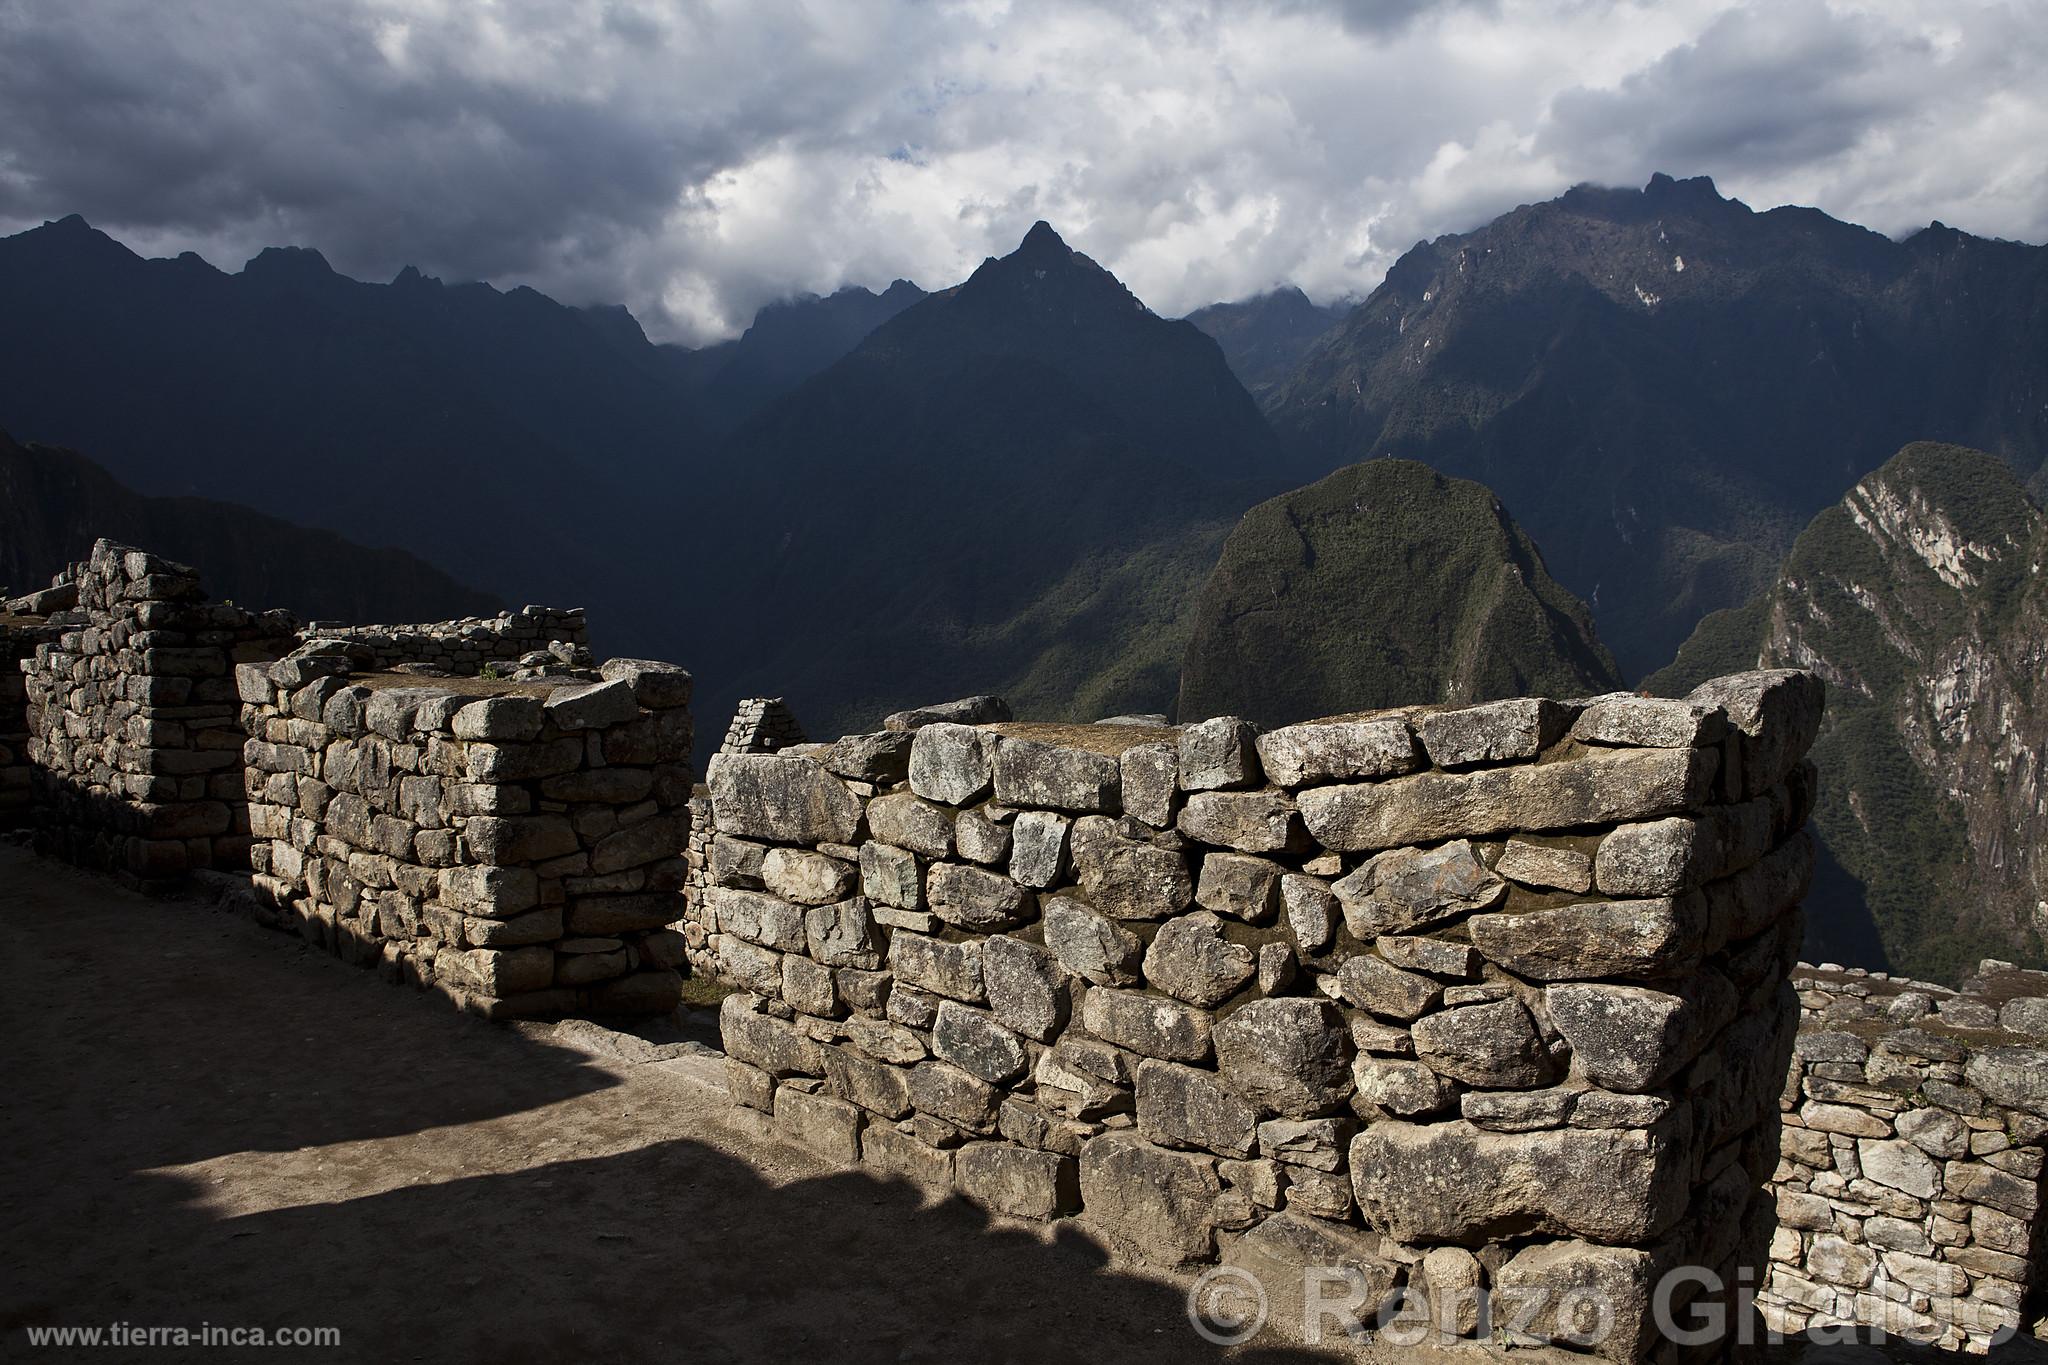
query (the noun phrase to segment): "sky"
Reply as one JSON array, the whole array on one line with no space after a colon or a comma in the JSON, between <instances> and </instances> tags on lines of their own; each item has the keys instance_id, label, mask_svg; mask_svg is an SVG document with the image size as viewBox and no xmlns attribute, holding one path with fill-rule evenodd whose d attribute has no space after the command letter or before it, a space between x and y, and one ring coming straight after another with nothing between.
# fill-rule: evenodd
<instances>
[{"instance_id":1,"label":"sky","mask_svg":"<svg viewBox=\"0 0 2048 1365\"><path fill-rule=\"evenodd\" d=\"M231 270L266 245L313 245L347 275L384 280L409 263L445 279L532 285L570 303L625 302L655 338L697 344L738 333L765 301L904 277L932 289L956 282L1044 218L1166 316L1292 282L1320 301L1364 296L1405 248L1580 184L1642 185L1653 172L1705 176L1755 208L1798 202L1897 236L1937 219L1982 235L2048 241L2048 30L2039 0L1040 0L0 0L0 233L76 212L147 255L193 250Z\"/></svg>"}]
</instances>

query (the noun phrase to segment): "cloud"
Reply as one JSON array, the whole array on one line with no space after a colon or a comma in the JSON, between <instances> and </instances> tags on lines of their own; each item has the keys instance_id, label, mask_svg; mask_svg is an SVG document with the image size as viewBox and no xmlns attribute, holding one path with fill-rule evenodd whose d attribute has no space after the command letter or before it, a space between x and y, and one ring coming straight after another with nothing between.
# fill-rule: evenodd
<instances>
[{"instance_id":1,"label":"cloud","mask_svg":"<svg viewBox=\"0 0 2048 1365\"><path fill-rule=\"evenodd\" d=\"M229 268L269 243L315 244L348 273L384 278L406 263L445 276L532 284L571 301L626 301L656 334L694 341L731 333L774 296L909 276L930 287L956 281L1044 216L1168 315L1291 280L1321 299L1366 292L1405 247L1587 179L1640 185L1652 171L1709 175L1756 206L1802 201L1891 232L1937 217L1978 232L2048 237L2048 98L2038 80L2048 41L2020 4L1909 0L1263 0L1038 0L270 0L0 2L0 229L76 212L147 251L197 250Z\"/></svg>"}]
</instances>

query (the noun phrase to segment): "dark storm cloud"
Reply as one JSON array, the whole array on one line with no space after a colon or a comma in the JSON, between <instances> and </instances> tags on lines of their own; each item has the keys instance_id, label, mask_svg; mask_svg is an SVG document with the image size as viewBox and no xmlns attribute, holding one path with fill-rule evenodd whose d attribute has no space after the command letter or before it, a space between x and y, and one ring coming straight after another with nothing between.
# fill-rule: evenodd
<instances>
[{"instance_id":1,"label":"dark storm cloud","mask_svg":"<svg viewBox=\"0 0 2048 1365\"><path fill-rule=\"evenodd\" d=\"M1891 232L1935 216L1976 230L2038 239L2048 233L2048 103L2039 80L2048 41L2022 5L1964 0L1266 0L1161 0L1138 6L1099 0L498 0L189 0L185 3L0 0L0 231L76 211L147 252L195 249L230 269L265 244L314 244L347 272L382 277L409 263L443 276L531 283L572 301L625 300L656 332L694 340L730 332L777 294L909 276L931 287L955 280L1045 216L1164 313L1294 280L1322 299L1366 290L1404 247L1586 179L1639 185L1652 171L1711 175L1753 203L1806 202Z\"/></svg>"}]
</instances>

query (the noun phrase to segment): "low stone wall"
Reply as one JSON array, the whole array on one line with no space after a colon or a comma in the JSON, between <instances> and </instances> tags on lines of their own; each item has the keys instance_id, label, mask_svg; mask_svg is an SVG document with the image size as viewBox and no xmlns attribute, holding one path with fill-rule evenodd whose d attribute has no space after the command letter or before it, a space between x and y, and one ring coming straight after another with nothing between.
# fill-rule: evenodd
<instances>
[{"instance_id":1,"label":"low stone wall","mask_svg":"<svg viewBox=\"0 0 2048 1365\"><path fill-rule=\"evenodd\" d=\"M30 757L31 730L27 710L27 681L20 665L31 658L37 645L56 638L58 630L41 617L9 612L0 607L0 830L20 829L31 824L33 808L33 768Z\"/></svg>"},{"instance_id":2,"label":"low stone wall","mask_svg":"<svg viewBox=\"0 0 2048 1365\"><path fill-rule=\"evenodd\" d=\"M720 754L707 773L713 823L697 920L722 976L741 987L721 1008L733 1094L821 1153L962 1193L1004 1214L1045 1219L1073 1212L1135 1256L1169 1265L1218 1259L1260 1276L1278 1320L1300 1322L1304 1265L1345 1266L1363 1303L1405 1286L1450 1336L1510 1332L1477 1316L1480 1295L1534 1302L1510 1334L1568 1339L1584 1326L1568 1290L1593 1288L1612 1306L1611 1330L1579 1344L1608 1359L1651 1359L1653 1284L1684 1265L1755 1284L1770 1240L1778 1106L1798 1015L1788 978L1813 851L1804 827L1815 781L1803 757L1821 717L1820 684L1807 674L1777 672L1722 678L1681 702L1622 696L1338 718L1261 733L1228 717L1181 728L932 723L766 755Z\"/></svg>"},{"instance_id":3,"label":"low stone wall","mask_svg":"<svg viewBox=\"0 0 2048 1365\"><path fill-rule=\"evenodd\" d=\"M242 736L231 669L239 660L276 657L290 648L295 621L280 612L261 615L207 601L196 570L101 539L86 562L73 568L78 609L23 662L37 848L147 887L176 882L192 869L245 867L249 833L240 772Z\"/></svg>"},{"instance_id":4,"label":"low stone wall","mask_svg":"<svg viewBox=\"0 0 2048 1365\"><path fill-rule=\"evenodd\" d=\"M488 666L511 667L526 656L558 644L588 650L587 626L582 608L559 609L528 604L517 612L505 612L494 618L466 618L443 622L394 625L353 625L336 622L311 622L301 638L345 641L366 647L372 653L375 667L388 668L400 665L426 666L456 676L477 676Z\"/></svg>"},{"instance_id":5,"label":"low stone wall","mask_svg":"<svg viewBox=\"0 0 2048 1365\"><path fill-rule=\"evenodd\" d=\"M421 686L416 676L354 673L343 654L304 654L235 671L249 737L245 751L257 897L267 913L344 957L439 990L488 1017L661 1014L679 1003L682 937L668 926L681 918L691 776L690 675L675 666L635 660L609 660L595 682Z\"/></svg>"},{"instance_id":6,"label":"low stone wall","mask_svg":"<svg viewBox=\"0 0 2048 1365\"><path fill-rule=\"evenodd\" d=\"M1878 1326L1916 1340L1978 1352L2041 1318L2043 1140L2048 1121L2048 975L1991 961L1960 991L1830 966L1797 969L1802 1025L1783 1098L1782 1158L1773 1180L1778 1216L1770 1276L1757 1299L1772 1325L1788 1332L1841 1324Z\"/></svg>"}]
</instances>

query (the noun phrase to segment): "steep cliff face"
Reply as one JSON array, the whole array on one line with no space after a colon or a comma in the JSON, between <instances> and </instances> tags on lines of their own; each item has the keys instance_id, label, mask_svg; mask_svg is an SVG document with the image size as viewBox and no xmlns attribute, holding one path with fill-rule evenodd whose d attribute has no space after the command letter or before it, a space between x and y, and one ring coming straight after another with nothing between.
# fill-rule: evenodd
<instances>
[{"instance_id":1,"label":"steep cliff face","mask_svg":"<svg viewBox=\"0 0 2048 1365\"><path fill-rule=\"evenodd\" d=\"M1676 693L1717 672L1729 660L1815 669L1830 682L1829 718L1814 751L1823 779L1815 821L1833 857L1809 899L1810 952L1939 979L1958 979L1983 955L2041 963L2048 930L2048 796L2042 773L2048 743L2048 519L2000 460L1959 446L1910 445L1816 518L1796 542L1773 586L1744 607L1707 617L1670 667L1650 679L1652 690Z\"/></svg>"},{"instance_id":2,"label":"steep cliff face","mask_svg":"<svg viewBox=\"0 0 2048 1365\"><path fill-rule=\"evenodd\" d=\"M1620 685L1612 657L1596 637L1587 607L1551 578L1536 547L1488 489L1408 461L1375 459L1254 507L1232 531L1199 600L1181 678L1178 716L1184 721L1235 713L1269 726L1346 712L1425 702L1471 702L1536 693L1562 697L1604 692Z\"/></svg>"}]
</instances>

